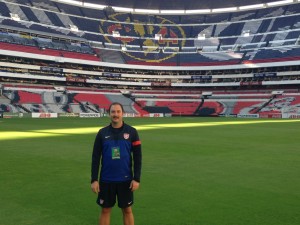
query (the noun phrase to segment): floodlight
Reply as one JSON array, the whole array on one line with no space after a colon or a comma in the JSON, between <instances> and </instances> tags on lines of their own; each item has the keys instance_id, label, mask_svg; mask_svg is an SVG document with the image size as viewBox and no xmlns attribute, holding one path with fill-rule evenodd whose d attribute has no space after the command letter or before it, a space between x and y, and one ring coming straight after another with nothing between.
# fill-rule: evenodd
<instances>
[{"instance_id":1,"label":"floodlight","mask_svg":"<svg viewBox=\"0 0 300 225\"><path fill-rule=\"evenodd\" d=\"M202 92L202 96L211 96L212 94L212 92Z\"/></svg>"},{"instance_id":2,"label":"floodlight","mask_svg":"<svg viewBox=\"0 0 300 225\"><path fill-rule=\"evenodd\" d=\"M185 10L160 10L160 13L163 14L171 14L175 15L180 14L184 14L185 12Z\"/></svg>"},{"instance_id":3,"label":"floodlight","mask_svg":"<svg viewBox=\"0 0 300 225\"><path fill-rule=\"evenodd\" d=\"M70 25L71 32L72 31L78 32L78 27L75 25Z\"/></svg>"},{"instance_id":4,"label":"floodlight","mask_svg":"<svg viewBox=\"0 0 300 225\"><path fill-rule=\"evenodd\" d=\"M209 9L200 9L198 10L186 10L185 13L188 14L200 14L203 13L201 14L205 13L209 13L212 11Z\"/></svg>"},{"instance_id":5,"label":"floodlight","mask_svg":"<svg viewBox=\"0 0 300 225\"><path fill-rule=\"evenodd\" d=\"M244 37L249 37L250 35L250 31L248 30L244 31L242 33L243 38Z\"/></svg>"},{"instance_id":6,"label":"floodlight","mask_svg":"<svg viewBox=\"0 0 300 225\"><path fill-rule=\"evenodd\" d=\"M212 12L221 12L219 13L224 12L237 11L237 7L230 7L228 8L222 8L212 9Z\"/></svg>"},{"instance_id":7,"label":"floodlight","mask_svg":"<svg viewBox=\"0 0 300 225\"><path fill-rule=\"evenodd\" d=\"M203 47L198 47L196 50L197 53L201 53L203 51Z\"/></svg>"},{"instance_id":8,"label":"floodlight","mask_svg":"<svg viewBox=\"0 0 300 225\"><path fill-rule=\"evenodd\" d=\"M120 35L119 31L112 31L112 36L115 37L120 37Z\"/></svg>"},{"instance_id":9,"label":"floodlight","mask_svg":"<svg viewBox=\"0 0 300 225\"><path fill-rule=\"evenodd\" d=\"M283 91L272 91L272 93L270 94L275 95L281 95L285 92Z\"/></svg>"},{"instance_id":10,"label":"floodlight","mask_svg":"<svg viewBox=\"0 0 300 225\"><path fill-rule=\"evenodd\" d=\"M83 2L83 4L85 7L89 7L99 9L103 9L107 6L104 5L96 4L85 2Z\"/></svg>"},{"instance_id":11,"label":"floodlight","mask_svg":"<svg viewBox=\"0 0 300 225\"><path fill-rule=\"evenodd\" d=\"M162 39L162 35L160 34L155 34L155 40L161 40Z\"/></svg>"},{"instance_id":12,"label":"floodlight","mask_svg":"<svg viewBox=\"0 0 300 225\"><path fill-rule=\"evenodd\" d=\"M291 3L293 3L293 0L281 0L283 1L279 1L266 3L267 5L273 7L271 6L283 5Z\"/></svg>"},{"instance_id":13,"label":"floodlight","mask_svg":"<svg viewBox=\"0 0 300 225\"><path fill-rule=\"evenodd\" d=\"M242 10L248 10L253 9L264 8L265 6L265 4L254 4L256 5L252 5L240 6L239 9Z\"/></svg>"},{"instance_id":14,"label":"floodlight","mask_svg":"<svg viewBox=\"0 0 300 225\"><path fill-rule=\"evenodd\" d=\"M120 12L132 12L135 11L131 8L117 7L113 7L112 6L113 10Z\"/></svg>"},{"instance_id":15,"label":"floodlight","mask_svg":"<svg viewBox=\"0 0 300 225\"><path fill-rule=\"evenodd\" d=\"M16 21L20 21L20 18L18 14L16 14L10 13L10 16L12 20Z\"/></svg>"},{"instance_id":16,"label":"floodlight","mask_svg":"<svg viewBox=\"0 0 300 225\"><path fill-rule=\"evenodd\" d=\"M200 40L205 40L206 39L206 35L204 34L198 34L198 35L197 39Z\"/></svg>"},{"instance_id":17,"label":"floodlight","mask_svg":"<svg viewBox=\"0 0 300 225\"><path fill-rule=\"evenodd\" d=\"M154 14L158 14L159 12L159 10L147 9L134 9L134 12L139 13L145 13L152 14L150 13Z\"/></svg>"}]
</instances>

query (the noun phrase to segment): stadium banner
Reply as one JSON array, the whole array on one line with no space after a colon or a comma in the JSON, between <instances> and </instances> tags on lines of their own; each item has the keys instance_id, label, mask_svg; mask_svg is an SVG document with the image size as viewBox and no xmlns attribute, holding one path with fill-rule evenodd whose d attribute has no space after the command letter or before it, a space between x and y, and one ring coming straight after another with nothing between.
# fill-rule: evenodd
<instances>
[{"instance_id":1,"label":"stadium banner","mask_svg":"<svg viewBox=\"0 0 300 225\"><path fill-rule=\"evenodd\" d=\"M240 118L259 118L259 114L237 114L237 117Z\"/></svg>"},{"instance_id":2,"label":"stadium banner","mask_svg":"<svg viewBox=\"0 0 300 225\"><path fill-rule=\"evenodd\" d=\"M54 86L54 89L61 92L65 91L67 89L64 87L58 86Z\"/></svg>"},{"instance_id":3,"label":"stadium banner","mask_svg":"<svg viewBox=\"0 0 300 225\"><path fill-rule=\"evenodd\" d=\"M0 118L3 118L3 113L0 113Z\"/></svg>"},{"instance_id":4,"label":"stadium banner","mask_svg":"<svg viewBox=\"0 0 300 225\"><path fill-rule=\"evenodd\" d=\"M124 113L123 117L136 117L137 114L133 113Z\"/></svg>"},{"instance_id":5,"label":"stadium banner","mask_svg":"<svg viewBox=\"0 0 300 225\"><path fill-rule=\"evenodd\" d=\"M148 114L135 114L135 117L150 117L150 115Z\"/></svg>"},{"instance_id":6,"label":"stadium banner","mask_svg":"<svg viewBox=\"0 0 300 225\"><path fill-rule=\"evenodd\" d=\"M151 86L158 87L171 87L171 82L169 81L165 81L167 82L151 82Z\"/></svg>"},{"instance_id":7,"label":"stadium banner","mask_svg":"<svg viewBox=\"0 0 300 225\"><path fill-rule=\"evenodd\" d=\"M31 113L19 113L19 118L27 117L27 118L31 117Z\"/></svg>"},{"instance_id":8,"label":"stadium banner","mask_svg":"<svg viewBox=\"0 0 300 225\"><path fill-rule=\"evenodd\" d=\"M119 73L111 73L105 72L102 74L104 77L113 78L120 78L121 76L121 74Z\"/></svg>"},{"instance_id":9,"label":"stadium banner","mask_svg":"<svg viewBox=\"0 0 300 225\"><path fill-rule=\"evenodd\" d=\"M32 113L32 118L56 118L58 117L58 113Z\"/></svg>"},{"instance_id":10,"label":"stadium banner","mask_svg":"<svg viewBox=\"0 0 300 225\"><path fill-rule=\"evenodd\" d=\"M191 78L192 80L199 81L207 81L212 80L212 76L210 75L192 75Z\"/></svg>"},{"instance_id":11,"label":"stadium banner","mask_svg":"<svg viewBox=\"0 0 300 225\"><path fill-rule=\"evenodd\" d=\"M300 114L287 113L283 113L282 116L282 118L295 119L300 119Z\"/></svg>"},{"instance_id":12,"label":"stadium banner","mask_svg":"<svg viewBox=\"0 0 300 225\"><path fill-rule=\"evenodd\" d=\"M99 113L80 113L79 116L81 118L96 118L101 117L101 114Z\"/></svg>"},{"instance_id":13,"label":"stadium banner","mask_svg":"<svg viewBox=\"0 0 300 225\"><path fill-rule=\"evenodd\" d=\"M22 118L32 118L32 114L30 113L19 113L19 117Z\"/></svg>"},{"instance_id":14,"label":"stadium banner","mask_svg":"<svg viewBox=\"0 0 300 225\"><path fill-rule=\"evenodd\" d=\"M237 114L218 114L219 117L237 117Z\"/></svg>"},{"instance_id":15,"label":"stadium banner","mask_svg":"<svg viewBox=\"0 0 300 225\"><path fill-rule=\"evenodd\" d=\"M63 72L63 69L62 68L54 67L41 66L40 69L40 71L54 72L61 73Z\"/></svg>"},{"instance_id":16,"label":"stadium banner","mask_svg":"<svg viewBox=\"0 0 300 225\"><path fill-rule=\"evenodd\" d=\"M267 72L263 73L255 73L254 72L253 77L258 78L272 77L276 77L277 75L277 73L275 72Z\"/></svg>"},{"instance_id":17,"label":"stadium banner","mask_svg":"<svg viewBox=\"0 0 300 225\"><path fill-rule=\"evenodd\" d=\"M164 117L164 114L162 113L150 113L150 117Z\"/></svg>"},{"instance_id":18,"label":"stadium banner","mask_svg":"<svg viewBox=\"0 0 300 225\"><path fill-rule=\"evenodd\" d=\"M249 86L258 85L262 85L262 81L250 81L248 82L240 82L240 86Z\"/></svg>"},{"instance_id":19,"label":"stadium banner","mask_svg":"<svg viewBox=\"0 0 300 225\"><path fill-rule=\"evenodd\" d=\"M68 76L67 78L66 76L66 81L69 82L85 83L86 83L86 79L82 78Z\"/></svg>"},{"instance_id":20,"label":"stadium banner","mask_svg":"<svg viewBox=\"0 0 300 225\"><path fill-rule=\"evenodd\" d=\"M23 113L5 113L7 112L3 113L3 118L19 118L23 117Z\"/></svg>"},{"instance_id":21,"label":"stadium banner","mask_svg":"<svg viewBox=\"0 0 300 225\"><path fill-rule=\"evenodd\" d=\"M58 113L58 117L79 117L79 113Z\"/></svg>"},{"instance_id":22,"label":"stadium banner","mask_svg":"<svg viewBox=\"0 0 300 225\"><path fill-rule=\"evenodd\" d=\"M259 118L282 118L282 114L280 113L266 113L262 114L259 114Z\"/></svg>"},{"instance_id":23,"label":"stadium banner","mask_svg":"<svg viewBox=\"0 0 300 225\"><path fill-rule=\"evenodd\" d=\"M124 112L123 117L149 117L149 114L143 114L129 113L125 113ZM109 114L108 113L105 113L101 114L101 117L109 117Z\"/></svg>"},{"instance_id":24,"label":"stadium banner","mask_svg":"<svg viewBox=\"0 0 300 225\"><path fill-rule=\"evenodd\" d=\"M167 117L172 117L172 114L170 113L165 113L164 116Z\"/></svg>"}]
</instances>

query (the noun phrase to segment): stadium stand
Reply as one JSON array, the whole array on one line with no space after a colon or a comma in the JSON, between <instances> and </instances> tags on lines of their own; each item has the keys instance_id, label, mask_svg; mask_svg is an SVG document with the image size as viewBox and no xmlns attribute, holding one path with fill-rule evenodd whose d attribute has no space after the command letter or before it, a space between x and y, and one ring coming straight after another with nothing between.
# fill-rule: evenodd
<instances>
[{"instance_id":1,"label":"stadium stand","mask_svg":"<svg viewBox=\"0 0 300 225\"><path fill-rule=\"evenodd\" d=\"M84 14L83 9L87 11L94 11L89 9L72 6L68 7L64 4L58 3L54 6L51 2L45 3L43 8L39 9L34 8L27 2L19 1L17 6L15 3L5 3L1 14L4 15L2 24L7 24L8 26L34 30L40 32L77 37L85 36L86 41L97 41L102 43L102 45L112 50L121 50L120 44L137 46L138 47L128 49L138 52L121 53L118 60L114 59L111 63L120 62L127 63L147 64L149 60L155 62L155 65L161 64L162 66L175 64L168 62L170 58L167 54L171 52L177 52L176 48L191 54L197 57L195 52L192 52L184 46L194 47L193 51L198 51L198 48L212 52L221 50L225 51L229 49L233 50L238 45L242 45L238 48L244 51L251 49L250 47L263 49L264 47L268 47L268 42L272 41L281 40L283 36L286 38L297 37L296 33L292 36L293 29L295 29L299 20L297 15L291 15L292 12L296 14L297 10L293 12L287 10L288 6L284 7L276 7L271 9L260 9L255 12L255 21L246 20L248 17L241 18L241 13L227 13L206 16L205 20L199 16L199 21L203 21L208 25L196 24L188 24L176 25L180 21L185 21L183 16L164 16L144 17L135 15L134 19L128 14L124 13L119 14L117 13L109 15L109 20L99 23L93 16ZM204 42L192 42L188 40L182 41L171 41L161 40L156 43L150 39L146 39L146 37L153 37L155 33L161 33L163 38L195 38L198 34L205 35L210 38L217 37L220 43L211 43L207 40ZM142 49L140 45L151 46L159 50L166 49L161 55L155 55L149 54L150 59L146 56L141 57L138 53ZM12 21L4 18L9 17L9 13L19 13L21 21ZM185 66L184 57L176 57L174 53L172 57L178 66ZM114 38L110 36L115 29L119 31L121 36L130 36L130 38ZM251 37L247 38L240 37L245 30L251 32ZM71 25L77 27L80 32L74 32L68 31ZM250 42L255 43L266 43L263 45L242 46ZM68 14L59 13L52 8L61 7L60 11ZM159 23L168 23L173 26L163 27ZM119 15L121 21L125 21L125 24L116 23ZM286 45L294 43L286 41L280 45ZM47 6L54 11L43 11ZM150 21L159 24L146 25ZM249 11L248 15L254 15L254 11ZM238 21L232 18L244 19L244 21ZM282 32L277 35L269 32L278 32ZM284 16L279 18L274 18L278 15ZM99 25L101 33L97 33ZM100 11L104 16L106 11ZM138 23L145 23L145 25L139 25ZM289 12L286 16L283 12ZM127 58L126 62L121 58ZM132 20L135 24L130 24ZM288 22L288 27L284 24ZM183 62L181 64L181 58L183 58ZM25 21L33 21L28 23ZM65 27L64 31L61 27ZM136 21L139 19L143 21ZM55 27L48 27L52 25Z\"/></svg>"},{"instance_id":2,"label":"stadium stand","mask_svg":"<svg viewBox=\"0 0 300 225\"><path fill-rule=\"evenodd\" d=\"M4 94L10 102L1 102L1 109L7 112L26 112L26 110L33 112L57 112L61 113L70 112L76 113L87 112L105 112L111 103L117 101L124 103L126 113L146 114L151 113L163 113L182 116L186 115L215 116L225 113L228 114L247 114L256 113L261 114L280 113L283 111L286 113L299 113L300 96L300 92L294 91L273 99L268 104L261 108L272 96L269 90L262 93L255 93L255 90L244 92L224 92L221 94L217 94L208 99L201 105L201 94L188 94L191 92L173 91L173 97L159 92L135 92L136 99L130 98L126 98L121 92L112 92L108 90L95 91L89 90L71 89L66 93L58 93L53 89L41 89L41 87L25 86L16 86L12 89L23 89L21 90L12 90L10 86L4 89ZM190 98L184 97L190 95ZM168 99L164 98L168 96Z\"/></svg>"},{"instance_id":3,"label":"stadium stand","mask_svg":"<svg viewBox=\"0 0 300 225\"><path fill-rule=\"evenodd\" d=\"M125 104L127 112L140 114L155 113L168 113L174 115L209 115L249 113L258 114L287 111L289 113L296 111L299 101L299 71L298 63L300 55L299 37L300 17L300 3L234 12L187 15L151 15L119 12L109 9L97 10L48 0L44 1L16 0L4 1L0 0L0 82L4 84L4 100L1 100L1 109L6 112L104 112L112 101L120 101ZM109 88L118 90L129 89L135 94L147 89L153 98L144 98L124 95L118 91L110 92ZM283 95L272 99L271 91L281 89L286 92L293 90L288 97ZM66 93L54 91L52 85L62 85L68 88ZM190 89L185 95L196 93L197 97L178 98L182 90ZM200 94L205 90L212 91L214 95L203 99ZM42 89L36 86L28 88L20 85L23 83L42 85ZM174 96L163 97L162 93L174 90ZM262 91L265 95L248 93L247 90ZM18 84L14 90L9 86L9 82ZM221 97L215 91L225 91ZM87 89L73 90L74 86ZM275 109L279 104L288 106ZM158 93L150 92L159 89Z\"/></svg>"}]
</instances>

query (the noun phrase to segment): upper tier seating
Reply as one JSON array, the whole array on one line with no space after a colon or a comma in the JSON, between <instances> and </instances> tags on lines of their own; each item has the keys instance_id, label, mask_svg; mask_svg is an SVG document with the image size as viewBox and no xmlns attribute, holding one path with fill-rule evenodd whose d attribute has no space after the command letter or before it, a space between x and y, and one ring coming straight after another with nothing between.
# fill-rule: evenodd
<instances>
[{"instance_id":1,"label":"upper tier seating","mask_svg":"<svg viewBox=\"0 0 300 225\"><path fill-rule=\"evenodd\" d=\"M43 1L19 0L11 0L7 2L0 2L0 26L11 28L25 32L43 34L69 38L87 42L95 42L105 48L112 57L103 59L104 62L150 65L167 66L233 65L243 63L277 62L280 56L283 60L294 60L299 58L298 42L300 22L300 3L290 5L239 12L220 13L203 15L145 15L115 12L86 8L48 0ZM98 57L61 52L43 51L48 55L69 57L74 58L99 61ZM11 13L16 14L20 17L20 21L15 21L10 18ZM153 40L154 34L162 34L162 40ZM118 31L122 37L112 37L112 31ZM197 40L198 35L205 35L207 40ZM52 44L56 49L67 50L57 44ZM121 52L123 46L128 45L128 51ZM92 49L87 49L84 53L94 54ZM243 35L246 31L250 34L247 38ZM285 51L285 46L291 47ZM228 50L237 54L232 55ZM78 27L78 31L71 28ZM273 49L273 47L280 47L280 49Z\"/></svg>"}]
</instances>

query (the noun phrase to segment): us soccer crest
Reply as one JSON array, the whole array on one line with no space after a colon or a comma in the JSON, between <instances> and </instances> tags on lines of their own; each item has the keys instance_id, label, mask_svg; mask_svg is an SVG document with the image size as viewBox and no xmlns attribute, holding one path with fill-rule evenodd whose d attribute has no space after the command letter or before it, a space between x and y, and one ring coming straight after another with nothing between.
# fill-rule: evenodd
<instances>
[{"instance_id":1,"label":"us soccer crest","mask_svg":"<svg viewBox=\"0 0 300 225\"><path fill-rule=\"evenodd\" d=\"M128 133L124 133L123 137L124 135L124 139L128 139L129 138L129 134Z\"/></svg>"}]
</instances>

